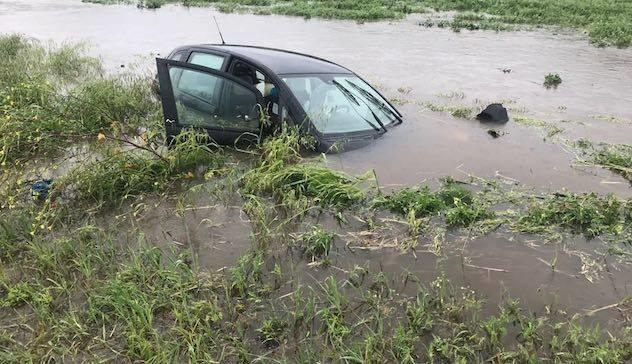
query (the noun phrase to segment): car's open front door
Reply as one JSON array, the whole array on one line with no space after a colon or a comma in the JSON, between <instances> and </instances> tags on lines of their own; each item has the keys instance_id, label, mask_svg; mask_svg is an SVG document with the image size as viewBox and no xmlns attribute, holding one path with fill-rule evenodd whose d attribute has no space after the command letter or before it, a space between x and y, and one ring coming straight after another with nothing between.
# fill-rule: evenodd
<instances>
[{"instance_id":1,"label":"car's open front door","mask_svg":"<svg viewBox=\"0 0 632 364\"><path fill-rule=\"evenodd\" d=\"M223 72L197 65L164 59L156 59L167 138L169 142L183 129L191 127L205 129L216 143L223 144L231 144L256 139L261 130L260 119L260 114L262 99L261 93L253 86L238 78Z\"/></svg>"}]
</instances>

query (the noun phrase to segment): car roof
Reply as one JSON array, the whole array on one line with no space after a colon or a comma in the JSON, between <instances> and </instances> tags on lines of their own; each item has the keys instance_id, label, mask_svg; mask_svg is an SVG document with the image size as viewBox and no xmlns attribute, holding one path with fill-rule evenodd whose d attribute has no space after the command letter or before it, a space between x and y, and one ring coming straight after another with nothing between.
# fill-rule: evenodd
<instances>
[{"instance_id":1,"label":"car roof","mask_svg":"<svg viewBox=\"0 0 632 364\"><path fill-rule=\"evenodd\" d=\"M255 46L224 44L203 44L199 45L193 45L185 48L199 48L223 52L249 59L249 60L260 63L279 75L296 74L325 73L348 74L354 73L346 68L324 59L313 56L285 50Z\"/></svg>"}]
</instances>

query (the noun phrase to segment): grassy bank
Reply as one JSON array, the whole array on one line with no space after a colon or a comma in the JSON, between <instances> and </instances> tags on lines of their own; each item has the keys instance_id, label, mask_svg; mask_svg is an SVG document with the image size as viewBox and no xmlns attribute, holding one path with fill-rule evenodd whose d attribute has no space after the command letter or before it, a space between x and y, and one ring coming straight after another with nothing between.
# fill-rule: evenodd
<instances>
[{"instance_id":1,"label":"grassy bank","mask_svg":"<svg viewBox=\"0 0 632 364\"><path fill-rule=\"evenodd\" d=\"M288 127L251 149L247 159L210 143L205 135L189 131L171 150L162 146L162 131L156 120L157 105L148 79L101 75L98 63L76 48L47 47L19 36L0 37L3 58L0 93L5 95L0 116L8 121L0 140L4 146L0 214L0 363L61 361L166 362L509 362L588 362L617 363L632 359L630 326L603 329L584 320L593 313L570 315L561 308L532 312L508 293L498 307L491 309L482 294L454 284L438 269L431 280L404 270L386 271L376 264L357 265L350 254L339 266L332 266L332 254L351 245L337 233L313 222L315 217L328 216L350 230L352 217L369 233L377 234L385 221L407 226L401 245L377 254L399 254L401 249L409 251L443 231L464 238L502 228L546 239L549 235L583 235L624 265L629 263L632 228L631 202L612 196L560 193L554 195L507 191L492 183L446 179L440 188L421 186L382 193L373 174L357 177L328 169L316 159L304 159L301 154L312 142ZM181 243L168 234L146 234L140 227L144 210L157 209L163 198L178 201L160 216L159 224L190 209L213 209L237 196L239 216L252 228L251 245L225 268L212 269L196 264L196 253L190 242ZM34 200L30 193L29 172L36 178L62 161L68 148L79 146L82 152L56 174L49 194ZM183 205L189 191L213 192L211 206ZM197 216L190 228L210 224L221 231L223 223ZM76 73L64 75L54 72L57 63L76 65ZM629 298L609 306L626 310L631 303ZM209 235L210 243L225 244L221 237Z\"/></svg>"},{"instance_id":2,"label":"grassy bank","mask_svg":"<svg viewBox=\"0 0 632 364\"><path fill-rule=\"evenodd\" d=\"M319 0L315 1L299 0L290 1L274 0L185 0L176 2L186 5L198 6L211 5L226 13L241 10L264 14L276 14L296 16L344 19L363 21L390 19L400 19L411 13L428 13L428 19L420 25L429 26L451 27L456 30L463 29L490 29L499 30L510 29L512 25L547 26L558 26L585 31L595 45L626 47L632 43L632 3L624 1L594 0L564 0L558 1L536 0L506 0L502 1L486 0L471 1L467 0L406 0L397 2L382 0L361 1L353 0ZM429 12L445 12L456 11L457 16L450 20L436 20ZM160 0L146 0L138 2L140 6L155 8L172 1ZM88 0L100 3L112 3L118 1L104 0Z\"/></svg>"}]
</instances>

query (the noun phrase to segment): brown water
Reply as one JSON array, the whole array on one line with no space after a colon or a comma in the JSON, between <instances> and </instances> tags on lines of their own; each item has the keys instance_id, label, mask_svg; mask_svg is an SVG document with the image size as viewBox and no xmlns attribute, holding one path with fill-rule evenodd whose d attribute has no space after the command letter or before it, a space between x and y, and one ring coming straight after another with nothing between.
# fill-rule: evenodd
<instances>
[{"instance_id":1,"label":"brown water","mask_svg":"<svg viewBox=\"0 0 632 364\"><path fill-rule=\"evenodd\" d=\"M19 32L35 38L62 41L87 41L112 73L122 65L139 64L142 69L150 69L154 57L182 44L219 42L211 16L216 15L228 42L285 48L325 57L348 67L369 79L388 95L408 101L400 108L405 115L405 123L366 148L327 157L329 165L355 173L375 169L382 185L410 185L448 175L462 177L469 173L489 179L500 175L546 191L567 188L576 191L614 192L625 197L632 194L628 182L606 170L571 167L574 157L562 141L586 137L597 142L632 143L632 50L600 49L590 46L586 38L575 34L553 34L548 31L498 33L484 31L455 33L449 30L429 29L417 25L413 17L397 23L382 22L361 24L347 21L306 20L288 17L222 14L209 9L166 6L158 10L141 10L131 6L102 6L62 0L0 1L0 32ZM489 298L492 304L507 295L522 299L527 307L537 312L557 303L575 312L612 304L631 294L632 276L631 268L613 266L590 282L581 272L582 263L578 256L560 251L555 273L547 264L556 256L556 247L528 242L525 237L491 236L475 239L464 246L459 238L450 238L445 257L439 258L420 247L416 256L388 248L377 250L348 249L345 245L355 228L338 228L342 236L333 255L333 264L344 270L365 262L397 275L405 269L429 279L443 271L457 284L469 285ZM230 265L249 247L252 230L240 210L202 199L176 214L174 205L152 205L139 221L132 222L152 240L191 251L200 266L213 270ZM523 113L563 127L566 131L553 138L544 138L541 129L509 123L504 129L508 134L496 140L486 134L487 126L423 109L421 102L479 105L498 100L509 100L512 114ZM547 90L540 84L548 72L560 73L564 81L557 90ZM578 250L590 252L601 249L597 244L575 241ZM606 319L621 319L613 310L599 312ZM317 268L301 267L305 271L318 277ZM413 91L403 95L396 89L407 86ZM502 73L502 68L512 68L512 73Z\"/></svg>"}]
</instances>

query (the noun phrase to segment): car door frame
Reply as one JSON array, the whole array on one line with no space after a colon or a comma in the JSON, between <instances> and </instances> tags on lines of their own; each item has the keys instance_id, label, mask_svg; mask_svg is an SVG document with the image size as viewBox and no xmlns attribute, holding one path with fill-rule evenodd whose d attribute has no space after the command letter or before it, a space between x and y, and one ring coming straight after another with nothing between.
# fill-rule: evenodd
<instances>
[{"instance_id":1,"label":"car door frame","mask_svg":"<svg viewBox=\"0 0 632 364\"><path fill-rule=\"evenodd\" d=\"M167 143L170 145L175 137L184 129L189 128L196 128L205 130L209 135L213 141L219 144L233 144L239 141L246 141L258 139L261 132L261 124L257 135L251 129L227 128L197 127L188 125L183 125L179 123L178 116L171 78L169 72L169 67L176 67L205 73L234 82L247 89L253 92L259 105L263 102L263 98L260 92L256 88L242 80L228 73L210 68L182 61L177 61L161 58L156 58L156 62L163 114ZM219 94L219 100L224 100L223 93L226 91L224 86Z\"/></svg>"}]
</instances>

